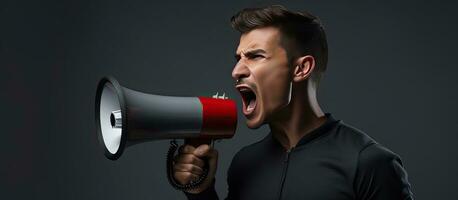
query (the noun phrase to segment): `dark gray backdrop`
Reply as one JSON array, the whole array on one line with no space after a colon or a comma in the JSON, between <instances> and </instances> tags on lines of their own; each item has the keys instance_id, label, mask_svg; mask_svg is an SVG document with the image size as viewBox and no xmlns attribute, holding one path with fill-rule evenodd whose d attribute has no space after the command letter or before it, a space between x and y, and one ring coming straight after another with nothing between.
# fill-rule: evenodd
<instances>
[{"instance_id":1,"label":"dark gray backdrop","mask_svg":"<svg viewBox=\"0 0 458 200\"><path fill-rule=\"evenodd\" d=\"M194 96L208 96L218 91L224 91L231 97L240 100L232 85L230 74L234 63L233 54L238 41L238 34L230 29L229 19L235 12L246 7L272 4L276 2L250 1L229 1L225 3L187 1L162 3L150 1L0 1L1 126L0 195L2 199L184 199L183 195L169 187L165 175L165 155L169 141L156 141L132 147L116 162L105 159L96 141L94 119L94 98L97 81L104 75L113 74L124 86L146 92L167 95ZM325 25L329 39L330 53L329 69L323 81L318 97L324 110L364 131L402 157L417 199L458 199L456 179L458 166L457 133L457 71L455 62L457 51L457 3L431 1L427 2L369 1L291 1L283 5L293 10L308 10L320 17ZM226 195L226 171L234 154L242 147L263 137L269 129L265 127L253 131L246 128L243 117L239 116L240 123L235 138L216 145L220 155L216 188L221 197Z\"/></svg>"}]
</instances>

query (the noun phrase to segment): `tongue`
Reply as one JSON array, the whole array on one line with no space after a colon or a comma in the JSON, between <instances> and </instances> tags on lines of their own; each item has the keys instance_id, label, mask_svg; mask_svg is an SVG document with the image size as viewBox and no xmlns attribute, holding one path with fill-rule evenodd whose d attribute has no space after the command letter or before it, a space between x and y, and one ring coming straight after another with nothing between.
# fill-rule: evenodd
<instances>
[{"instance_id":1,"label":"tongue","mask_svg":"<svg viewBox=\"0 0 458 200\"><path fill-rule=\"evenodd\" d=\"M247 111L249 112L253 111L256 106L256 100L250 100L249 105L247 107Z\"/></svg>"}]
</instances>

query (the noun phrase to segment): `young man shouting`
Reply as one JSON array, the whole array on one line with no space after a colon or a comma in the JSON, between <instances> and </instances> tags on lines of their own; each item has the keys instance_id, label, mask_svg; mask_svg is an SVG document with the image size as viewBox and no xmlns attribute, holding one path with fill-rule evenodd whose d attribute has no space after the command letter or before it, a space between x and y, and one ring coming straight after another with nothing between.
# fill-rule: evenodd
<instances>
[{"instance_id":1,"label":"young man shouting","mask_svg":"<svg viewBox=\"0 0 458 200\"><path fill-rule=\"evenodd\" d=\"M231 18L232 27L241 33L240 41L236 53L237 62L231 74L236 83L235 88L240 92L243 102L243 113L247 119L246 123L249 128L257 128L264 124L268 124L271 131L265 138L258 142L243 148L234 157L228 172L228 199L301 199L324 200L398 200L413 199L406 173L401 162L400 157L378 143L361 131L333 118L330 113L323 113L316 96L320 80L326 69L327 59L327 43L324 30L319 20L311 14L304 12L291 12L280 6L271 6L263 8L244 9ZM208 177L200 187L186 192L188 199L218 199L214 186L214 180L217 164L217 151L207 145L202 145L196 148L187 145L182 147L180 154L176 157L174 168L174 177L179 183L186 184L198 178L202 173L206 161L209 168Z\"/></svg>"}]
</instances>

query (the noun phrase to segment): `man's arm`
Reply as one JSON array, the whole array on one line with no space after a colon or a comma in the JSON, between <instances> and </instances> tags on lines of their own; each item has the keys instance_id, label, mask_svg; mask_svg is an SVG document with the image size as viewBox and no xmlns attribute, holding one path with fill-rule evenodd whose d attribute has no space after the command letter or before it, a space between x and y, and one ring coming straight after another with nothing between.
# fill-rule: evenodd
<instances>
[{"instance_id":1,"label":"man's arm","mask_svg":"<svg viewBox=\"0 0 458 200\"><path fill-rule=\"evenodd\" d=\"M407 173L403 167L401 160L399 156L378 144L371 144L362 150L359 155L356 176L354 180L354 187L357 199L364 200L384 200L388 199L393 200L413 200L413 196L410 185L408 181Z\"/></svg>"},{"instance_id":2,"label":"man's arm","mask_svg":"<svg viewBox=\"0 0 458 200\"><path fill-rule=\"evenodd\" d=\"M215 180L214 178L212 185L205 190L199 193L195 194L185 192L185 194L188 199L189 200L219 200L219 199L214 186L215 182Z\"/></svg>"},{"instance_id":3,"label":"man's arm","mask_svg":"<svg viewBox=\"0 0 458 200\"><path fill-rule=\"evenodd\" d=\"M237 171L238 156L238 152L233 158L228 170L227 175L228 192L227 196L224 200L232 200L239 199L237 195L238 193L238 188L237 190L238 183L237 183L239 176ZM219 199L217 194L215 190L215 179L214 179L210 187L208 188L204 191L200 193L196 194L187 193L185 192L186 197L190 200L217 200Z\"/></svg>"}]
</instances>

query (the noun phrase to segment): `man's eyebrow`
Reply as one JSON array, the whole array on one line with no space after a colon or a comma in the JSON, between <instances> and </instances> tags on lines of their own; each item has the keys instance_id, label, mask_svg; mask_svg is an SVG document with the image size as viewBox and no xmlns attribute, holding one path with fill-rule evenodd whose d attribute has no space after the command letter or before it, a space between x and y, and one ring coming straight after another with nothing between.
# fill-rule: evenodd
<instances>
[{"instance_id":1,"label":"man's eyebrow","mask_svg":"<svg viewBox=\"0 0 458 200\"><path fill-rule=\"evenodd\" d=\"M262 49L253 49L255 50L250 50L246 52L242 53L246 56L249 57L251 57L257 54L264 53L265 55L266 51ZM239 59L241 57L240 54L241 53L238 53L233 56L237 59Z\"/></svg>"},{"instance_id":2,"label":"man's eyebrow","mask_svg":"<svg viewBox=\"0 0 458 200\"><path fill-rule=\"evenodd\" d=\"M265 53L266 53L266 51L262 49L253 49L255 50L250 50L244 53L246 56L251 56L256 54Z\"/></svg>"}]
</instances>

